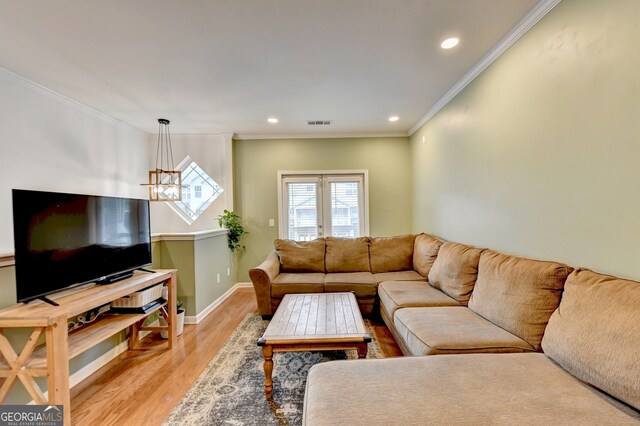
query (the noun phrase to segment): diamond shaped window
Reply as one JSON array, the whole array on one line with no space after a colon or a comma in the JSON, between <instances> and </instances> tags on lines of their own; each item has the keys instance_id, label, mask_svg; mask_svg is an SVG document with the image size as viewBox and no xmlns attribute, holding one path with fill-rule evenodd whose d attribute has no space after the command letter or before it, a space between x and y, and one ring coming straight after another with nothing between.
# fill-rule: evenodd
<instances>
[{"instance_id":1,"label":"diamond shaped window","mask_svg":"<svg viewBox=\"0 0 640 426\"><path fill-rule=\"evenodd\" d=\"M171 208L184 220L190 225L208 208L219 195L223 193L224 189L213 180L198 164L188 156L178 165L177 169L182 171L182 183L184 186L182 192L182 200L168 203Z\"/></svg>"}]
</instances>

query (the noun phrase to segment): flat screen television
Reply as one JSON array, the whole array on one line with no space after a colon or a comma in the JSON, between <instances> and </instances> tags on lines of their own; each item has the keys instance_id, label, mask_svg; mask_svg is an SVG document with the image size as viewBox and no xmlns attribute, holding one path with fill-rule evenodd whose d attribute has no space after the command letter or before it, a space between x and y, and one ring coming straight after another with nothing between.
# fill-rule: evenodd
<instances>
[{"instance_id":1,"label":"flat screen television","mask_svg":"<svg viewBox=\"0 0 640 426\"><path fill-rule=\"evenodd\" d=\"M39 298L47 300L44 296L62 289L91 282L106 283L131 275L133 270L151 264L151 248L149 206L149 200L14 189L12 193L17 300L21 302L27 302Z\"/></svg>"}]
</instances>

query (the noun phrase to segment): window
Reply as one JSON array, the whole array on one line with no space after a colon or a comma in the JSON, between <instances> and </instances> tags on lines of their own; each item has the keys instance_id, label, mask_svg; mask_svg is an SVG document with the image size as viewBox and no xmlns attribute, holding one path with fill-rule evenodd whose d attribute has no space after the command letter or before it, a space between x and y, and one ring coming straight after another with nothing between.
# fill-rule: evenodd
<instances>
[{"instance_id":1,"label":"window","mask_svg":"<svg viewBox=\"0 0 640 426\"><path fill-rule=\"evenodd\" d=\"M286 194L286 205L287 217L285 226L289 231L286 238L301 241L307 241L317 238L317 232L318 214L317 210L318 200L318 187L316 179L310 184L309 179L292 177L287 179Z\"/></svg>"},{"instance_id":2,"label":"window","mask_svg":"<svg viewBox=\"0 0 640 426\"><path fill-rule=\"evenodd\" d=\"M311 173L297 172L279 172L279 211L280 237L300 241L306 241L325 236L352 237L368 235L368 223L367 206L368 202L367 171L332 171Z\"/></svg>"},{"instance_id":3,"label":"window","mask_svg":"<svg viewBox=\"0 0 640 426\"><path fill-rule=\"evenodd\" d=\"M176 168L182 171L182 181L183 185L182 196L182 200L168 203L171 208L184 220L189 224L193 223L213 202L217 198L223 193L224 189L220 186L199 166L188 155Z\"/></svg>"}]
</instances>

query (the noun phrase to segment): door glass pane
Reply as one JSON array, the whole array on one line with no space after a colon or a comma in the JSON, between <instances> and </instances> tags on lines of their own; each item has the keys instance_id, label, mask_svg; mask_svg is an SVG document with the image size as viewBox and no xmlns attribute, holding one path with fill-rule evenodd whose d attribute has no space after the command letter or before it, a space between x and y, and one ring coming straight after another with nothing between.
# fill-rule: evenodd
<instances>
[{"instance_id":1,"label":"door glass pane","mask_svg":"<svg viewBox=\"0 0 640 426\"><path fill-rule=\"evenodd\" d=\"M330 202L331 208L331 235L338 237L359 237L360 231L359 183L357 182L331 182L331 198Z\"/></svg>"},{"instance_id":2,"label":"door glass pane","mask_svg":"<svg viewBox=\"0 0 640 426\"><path fill-rule=\"evenodd\" d=\"M317 184L314 182L306 182L302 183L287 183L288 201L288 238L292 240L303 241L309 241L318 238L318 213L317 209L318 203L318 198Z\"/></svg>"}]
</instances>

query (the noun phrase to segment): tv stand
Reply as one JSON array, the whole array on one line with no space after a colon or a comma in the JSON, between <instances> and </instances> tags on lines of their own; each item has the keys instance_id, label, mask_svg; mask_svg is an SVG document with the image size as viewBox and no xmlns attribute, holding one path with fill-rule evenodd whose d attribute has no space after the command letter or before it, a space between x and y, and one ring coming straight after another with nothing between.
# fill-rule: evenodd
<instances>
[{"instance_id":1,"label":"tv stand","mask_svg":"<svg viewBox=\"0 0 640 426\"><path fill-rule=\"evenodd\" d=\"M0 378L6 378L0 389L0 404L4 402L11 389L20 380L36 404L64 405L64 425L71 425L69 377L69 360L77 356L122 330L130 329L128 339L129 349L138 348L140 331L157 331L166 330L168 334L168 348L173 349L177 337L176 270L159 270L151 274L134 273L130 278L108 285L92 285L65 290L52 296L57 306L36 300L28 304L20 303L0 311ZM118 314L103 314L95 321L69 334L67 326L68 319L159 283L165 283L168 288L168 301L144 313ZM9 328L28 330L31 334L23 348L14 347L4 333ZM167 322L167 326L143 326L147 316L156 311L160 312ZM48 397L44 395L35 378L47 377ZM41 336L45 337L45 344L39 346Z\"/></svg>"},{"instance_id":2,"label":"tv stand","mask_svg":"<svg viewBox=\"0 0 640 426\"><path fill-rule=\"evenodd\" d=\"M45 296L41 296L37 298L37 299L41 300L51 305L55 306L59 306L60 305L56 302L52 300ZM28 303L30 301L28 301L24 303Z\"/></svg>"},{"instance_id":3,"label":"tv stand","mask_svg":"<svg viewBox=\"0 0 640 426\"><path fill-rule=\"evenodd\" d=\"M95 281L96 284L101 285L109 284L113 283L129 278L133 276L133 271L124 271L126 272L122 272L110 275Z\"/></svg>"}]
</instances>

